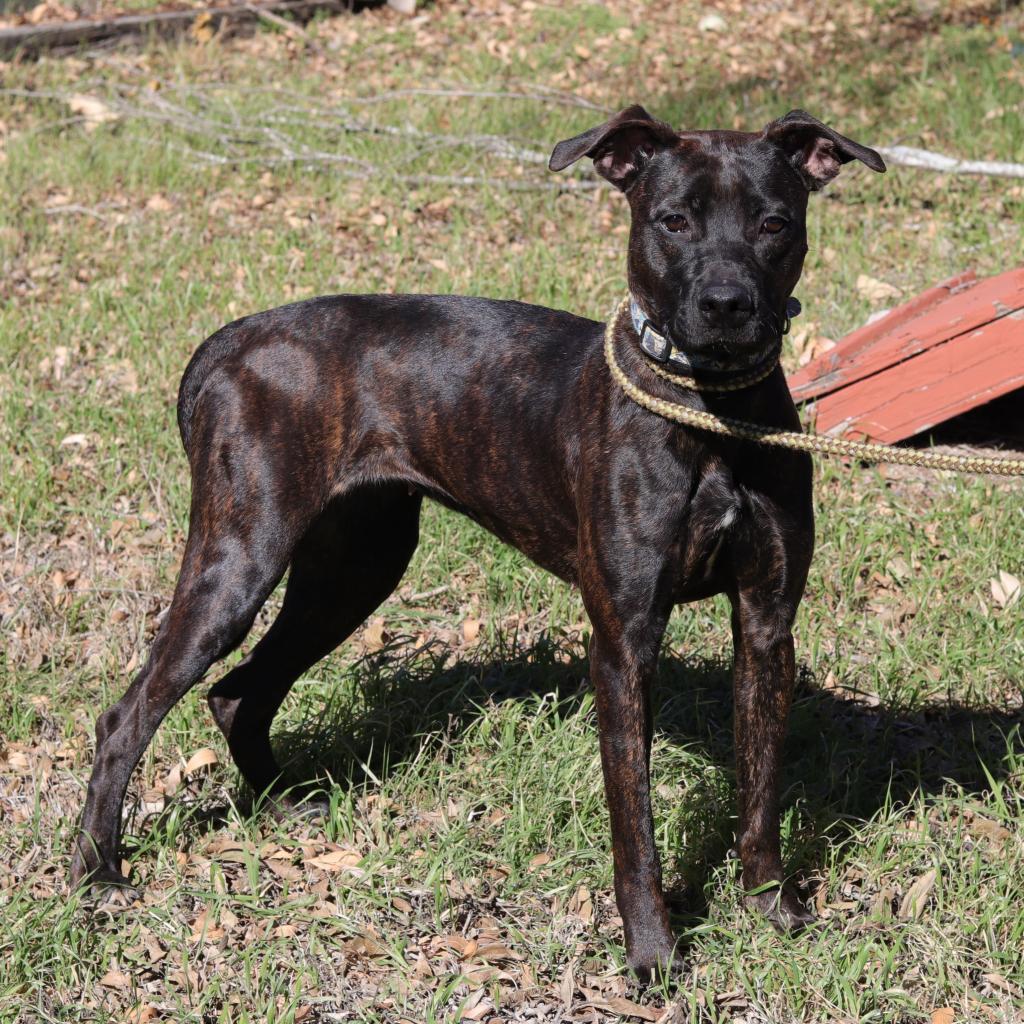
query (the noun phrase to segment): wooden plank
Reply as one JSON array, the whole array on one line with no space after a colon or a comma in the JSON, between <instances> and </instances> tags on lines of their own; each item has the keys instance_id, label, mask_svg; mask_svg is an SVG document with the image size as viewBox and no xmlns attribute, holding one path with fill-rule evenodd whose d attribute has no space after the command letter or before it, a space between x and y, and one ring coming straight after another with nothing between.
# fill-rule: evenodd
<instances>
[{"instance_id":1,"label":"wooden plank","mask_svg":"<svg viewBox=\"0 0 1024 1024\"><path fill-rule=\"evenodd\" d=\"M198 8L170 11L162 11L95 19L77 19L73 21L22 26L0 30L0 55L22 54L30 56L45 50L78 45L118 36L151 32L162 35L187 30L198 17L208 15L214 27L226 22L254 20L262 14L293 14L308 18L318 9L345 10L340 0L264 0L242 5Z\"/></svg>"},{"instance_id":2,"label":"wooden plank","mask_svg":"<svg viewBox=\"0 0 1024 1024\"><path fill-rule=\"evenodd\" d=\"M974 270L968 270L926 291L908 302L896 307L883 317L852 332L841 340L835 348L817 358L789 378L789 385L795 401L805 401L854 381L870 372L872 367L871 353L900 328L912 329L927 313L936 311L946 300L976 286L977 281Z\"/></svg>"},{"instance_id":3,"label":"wooden plank","mask_svg":"<svg viewBox=\"0 0 1024 1024\"><path fill-rule=\"evenodd\" d=\"M813 406L815 428L818 432L852 438L892 443L921 432L952 417L1024 386L1024 312L1010 314L961 334L891 369L860 380L820 399Z\"/></svg>"}]
</instances>

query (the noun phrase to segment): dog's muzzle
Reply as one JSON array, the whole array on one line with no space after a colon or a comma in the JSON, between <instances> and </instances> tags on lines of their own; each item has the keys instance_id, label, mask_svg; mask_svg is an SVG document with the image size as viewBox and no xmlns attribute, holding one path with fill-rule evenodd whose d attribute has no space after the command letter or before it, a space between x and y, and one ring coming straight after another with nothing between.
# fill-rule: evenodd
<instances>
[{"instance_id":1,"label":"dog's muzzle","mask_svg":"<svg viewBox=\"0 0 1024 1024\"><path fill-rule=\"evenodd\" d=\"M725 377L732 373L745 374L766 360L765 352L754 352L718 357L705 353L685 351L677 347L668 333L658 329L646 315L635 298L630 296L630 312L633 325L638 335L641 349L647 356L671 370L685 376L708 374ZM786 316L778 320L775 326L779 336L777 344L767 358L777 358L782 338L789 331L791 318L799 314L801 307L798 300L791 297L787 302Z\"/></svg>"}]
</instances>

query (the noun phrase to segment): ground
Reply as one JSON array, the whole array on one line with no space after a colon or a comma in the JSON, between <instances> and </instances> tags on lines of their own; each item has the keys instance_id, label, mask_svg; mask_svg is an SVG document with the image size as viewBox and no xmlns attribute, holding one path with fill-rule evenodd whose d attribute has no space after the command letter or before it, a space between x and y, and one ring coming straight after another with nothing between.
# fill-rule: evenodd
<instances>
[{"instance_id":1,"label":"ground","mask_svg":"<svg viewBox=\"0 0 1024 1024\"><path fill-rule=\"evenodd\" d=\"M727 609L721 599L677 611L660 666L654 780L658 833L682 947L678 984L640 990L624 970L585 651L588 628L578 595L453 513L429 507L418 554L401 588L364 630L298 684L276 727L276 742L296 782L320 773L333 804L326 824L281 825L253 814L198 688L168 718L129 789L125 860L141 896L96 905L66 890L69 849L89 772L95 716L124 690L168 604L186 525L189 481L174 422L175 387L192 348L229 318L284 302L336 290L465 292L524 299L601 318L623 292L626 203L584 169L556 180L542 166L552 145L634 100L680 127L754 127L802 106L865 144L913 144L968 158L1020 160L1024 151L1024 34L1016 4L953 2L715 4L713 26L695 3L427 4L412 20L382 8L316 20L304 28L87 51L0 67L0 682L0 1021L607 1021L1021 1021L1024 1010L1022 607L1012 591L1024 550L1021 485L990 479L817 464L817 553L797 630L801 682L792 717L783 797L785 864L823 920L811 933L784 939L743 909L736 867ZM1024 189L1012 180L941 176L896 167L883 177L853 165L811 205L808 267L798 292L806 309L784 357L790 367L890 304L970 266L990 274L1023 262Z\"/></svg>"}]
</instances>

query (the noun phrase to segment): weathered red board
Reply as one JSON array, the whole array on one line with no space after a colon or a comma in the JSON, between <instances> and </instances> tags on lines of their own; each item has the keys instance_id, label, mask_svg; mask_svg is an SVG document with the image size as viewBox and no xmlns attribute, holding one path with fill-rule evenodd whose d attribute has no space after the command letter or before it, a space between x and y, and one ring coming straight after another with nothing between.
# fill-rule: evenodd
<instances>
[{"instance_id":1,"label":"weathered red board","mask_svg":"<svg viewBox=\"0 0 1024 1024\"><path fill-rule=\"evenodd\" d=\"M811 402L815 428L819 433L890 443L910 437L968 410L1024 386L1024 267L978 281L972 270L948 280L842 339L834 348L788 378L795 401Z\"/></svg>"}]
</instances>

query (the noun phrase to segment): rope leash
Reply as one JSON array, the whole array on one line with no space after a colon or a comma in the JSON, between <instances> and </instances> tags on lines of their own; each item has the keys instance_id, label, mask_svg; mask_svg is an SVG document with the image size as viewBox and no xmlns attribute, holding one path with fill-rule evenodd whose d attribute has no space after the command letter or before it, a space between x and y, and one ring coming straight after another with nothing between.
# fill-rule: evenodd
<instances>
[{"instance_id":1,"label":"rope leash","mask_svg":"<svg viewBox=\"0 0 1024 1024\"><path fill-rule=\"evenodd\" d=\"M700 392L730 392L744 389L764 380L773 373L779 362L781 351L781 344L763 367L758 368L745 375L736 378L726 383L717 383L701 381L696 378L686 378L666 370L655 363L649 362L650 369L658 376L681 387Z\"/></svg>"},{"instance_id":2,"label":"rope leash","mask_svg":"<svg viewBox=\"0 0 1024 1024\"><path fill-rule=\"evenodd\" d=\"M803 434L751 423L731 417L724 417L660 399L646 392L628 378L616 359L614 348L614 331L629 301L627 296L617 307L606 327L604 353L612 377L626 395L642 408L671 421L726 436L789 449L878 463L890 463L946 470L1024 477L1024 459L954 455L859 442L813 434ZM680 378L652 365L656 373L681 387L688 387ZM691 390L699 391L708 390L694 381Z\"/></svg>"}]
</instances>

